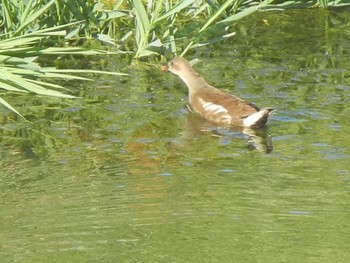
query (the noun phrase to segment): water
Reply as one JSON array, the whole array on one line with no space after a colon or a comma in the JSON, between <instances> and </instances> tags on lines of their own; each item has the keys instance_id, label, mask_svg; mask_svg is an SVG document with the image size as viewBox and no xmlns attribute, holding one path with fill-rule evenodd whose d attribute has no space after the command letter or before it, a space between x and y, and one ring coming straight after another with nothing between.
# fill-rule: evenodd
<instances>
[{"instance_id":1,"label":"water","mask_svg":"<svg viewBox=\"0 0 350 263\"><path fill-rule=\"evenodd\" d=\"M33 96L24 98L6 97L33 123L13 122L13 116L3 109L1 124L1 166L0 256L1 262L347 262L350 257L349 197L350 183L349 115L350 111L349 50L349 13L336 11L304 10L279 13L259 13L237 24L237 34L235 38L219 45L197 50L189 59L198 57L203 61L194 67L212 84L254 102L261 107L270 106L277 110L270 120L268 133L274 148L268 155L254 148L248 135L237 131L210 126L186 111L186 87L173 75L160 72L157 65L147 65L141 62L127 68L130 78L103 76L90 83L77 83L84 99L76 100L44 99ZM110 58L107 69L125 69L128 62L119 63L118 58ZM269 27L261 20L268 19Z\"/></svg>"}]
</instances>

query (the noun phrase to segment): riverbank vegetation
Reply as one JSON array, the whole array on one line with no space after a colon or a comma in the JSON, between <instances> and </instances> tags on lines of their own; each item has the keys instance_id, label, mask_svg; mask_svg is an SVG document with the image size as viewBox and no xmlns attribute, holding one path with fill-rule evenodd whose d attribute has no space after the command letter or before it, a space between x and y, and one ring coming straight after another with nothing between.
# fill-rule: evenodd
<instances>
[{"instance_id":1,"label":"riverbank vegetation","mask_svg":"<svg viewBox=\"0 0 350 263\"><path fill-rule=\"evenodd\" d=\"M55 0L3 0L0 4L0 89L4 92L13 92L32 93L69 98L75 97L65 91L63 86L48 80L55 79L89 79L76 74L85 73L109 73L89 70L71 69L56 69L53 65L43 66L37 62L38 57L47 56L55 58L66 55L77 55L81 56L111 54L126 54L135 58L139 59L155 56L167 57L184 54L190 50L221 41L233 36L235 32L233 23L257 11L283 10L291 8L324 8L341 6L349 4L345 0L291 1L252 0L202 1L194 0L174 1L164 0L160 1L124 0L89 0L85 1ZM0 103L14 111L13 107L0 96ZM91 48L96 41L101 43L98 49Z\"/></svg>"}]
</instances>

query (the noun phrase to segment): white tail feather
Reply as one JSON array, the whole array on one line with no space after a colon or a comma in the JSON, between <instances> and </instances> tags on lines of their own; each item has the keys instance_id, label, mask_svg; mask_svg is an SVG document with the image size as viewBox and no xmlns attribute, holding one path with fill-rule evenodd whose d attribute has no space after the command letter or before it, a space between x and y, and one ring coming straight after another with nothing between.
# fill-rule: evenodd
<instances>
[{"instance_id":1,"label":"white tail feather","mask_svg":"<svg viewBox=\"0 0 350 263\"><path fill-rule=\"evenodd\" d=\"M267 122L269 114L273 110L269 108L267 109L263 109L247 117L243 120L243 123L245 127L259 127L265 125L266 121Z\"/></svg>"}]
</instances>

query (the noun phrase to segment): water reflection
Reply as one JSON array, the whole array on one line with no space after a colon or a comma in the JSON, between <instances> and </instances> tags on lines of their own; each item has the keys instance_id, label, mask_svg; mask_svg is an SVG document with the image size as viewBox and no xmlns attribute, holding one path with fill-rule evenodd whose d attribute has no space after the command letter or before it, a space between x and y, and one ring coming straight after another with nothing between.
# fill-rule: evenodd
<instances>
[{"instance_id":1,"label":"water reflection","mask_svg":"<svg viewBox=\"0 0 350 263\"><path fill-rule=\"evenodd\" d=\"M220 138L222 141L233 139L246 140L249 149L253 149L265 154L273 152L273 146L272 139L267 126L263 127L259 129L253 129L244 127L234 126L228 127L218 126L192 113L188 113L186 117L185 126L182 135L185 140L191 140L194 138L199 137L203 135L203 133L210 133L212 136Z\"/></svg>"},{"instance_id":2,"label":"water reflection","mask_svg":"<svg viewBox=\"0 0 350 263\"><path fill-rule=\"evenodd\" d=\"M237 32L237 38L200 54L190 54L205 61L201 70L213 83L259 105L273 105L278 111L269 124L273 134L273 147L268 129L253 131L214 126L195 115L185 112L179 103L186 100L186 92L179 80L141 68L133 69L130 79L121 81L108 76L82 88L84 99L64 102L57 104L42 101L33 96L11 98L17 104L13 105L33 123L19 123L3 112L0 118L0 190L1 262L46 262L49 257L54 262L231 262L234 257L236 262L349 262L349 229L350 149L350 80L348 72L350 43L348 31L350 14L331 12L327 18L323 12L315 9L301 12L283 13L261 12L240 23L247 33ZM260 26L262 19L269 19L270 26ZM113 70L119 61L111 56ZM331 23L339 19L338 26Z\"/></svg>"}]
</instances>

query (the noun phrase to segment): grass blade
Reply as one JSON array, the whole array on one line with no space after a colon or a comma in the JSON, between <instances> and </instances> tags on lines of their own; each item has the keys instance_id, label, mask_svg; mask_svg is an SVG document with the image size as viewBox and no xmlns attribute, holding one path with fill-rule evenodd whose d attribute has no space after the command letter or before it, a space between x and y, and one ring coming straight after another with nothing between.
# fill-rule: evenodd
<instances>
[{"instance_id":1,"label":"grass blade","mask_svg":"<svg viewBox=\"0 0 350 263\"><path fill-rule=\"evenodd\" d=\"M261 8L268 5L268 3L272 0L266 0L260 3L260 4L249 7L240 12L229 17L217 23L227 23L240 20L241 19L257 11Z\"/></svg>"},{"instance_id":2,"label":"grass blade","mask_svg":"<svg viewBox=\"0 0 350 263\"><path fill-rule=\"evenodd\" d=\"M189 6L195 2L197 0L187 0L183 1L179 1L179 4L174 7L167 12L162 16L158 18L153 22L156 23L168 18L169 17L175 14L180 12L183 9Z\"/></svg>"},{"instance_id":3,"label":"grass blade","mask_svg":"<svg viewBox=\"0 0 350 263\"><path fill-rule=\"evenodd\" d=\"M213 16L205 23L199 31L200 32L204 31L207 27L211 25L217 18L218 17L222 14L230 4L236 0L228 0L222 5L221 6Z\"/></svg>"},{"instance_id":4,"label":"grass blade","mask_svg":"<svg viewBox=\"0 0 350 263\"><path fill-rule=\"evenodd\" d=\"M224 40L235 35L237 33L233 32L232 32L216 38L214 38L205 42L195 44L190 47L190 49L195 48L196 48L208 45L213 44L220 41Z\"/></svg>"},{"instance_id":5,"label":"grass blade","mask_svg":"<svg viewBox=\"0 0 350 263\"><path fill-rule=\"evenodd\" d=\"M19 112L8 103L2 98L0 96L0 103L9 109L14 112L21 117L26 120Z\"/></svg>"},{"instance_id":6,"label":"grass blade","mask_svg":"<svg viewBox=\"0 0 350 263\"><path fill-rule=\"evenodd\" d=\"M48 68L44 68L40 71L45 72L51 72L56 73L54 72L61 73L88 73L103 74L121 76L126 76L130 74L124 73L114 72L95 70L91 70L85 69L81 70L71 69L58 69L52 68L46 69Z\"/></svg>"},{"instance_id":7,"label":"grass blade","mask_svg":"<svg viewBox=\"0 0 350 263\"><path fill-rule=\"evenodd\" d=\"M132 3L136 13L135 26L136 24L135 33L135 37L136 43L138 48L136 53L136 57L138 57L144 48L144 47L147 43L149 34L149 27L150 23L147 12L141 0L133 0Z\"/></svg>"},{"instance_id":8,"label":"grass blade","mask_svg":"<svg viewBox=\"0 0 350 263\"><path fill-rule=\"evenodd\" d=\"M15 33L17 34L24 30L26 27L40 16L54 3L55 3L56 0L52 0L49 2L41 8L32 14L31 16L25 18L27 19L23 21L21 21L21 26L17 29ZM27 6L27 9L30 9L31 7L31 1L30 1Z\"/></svg>"}]
</instances>

